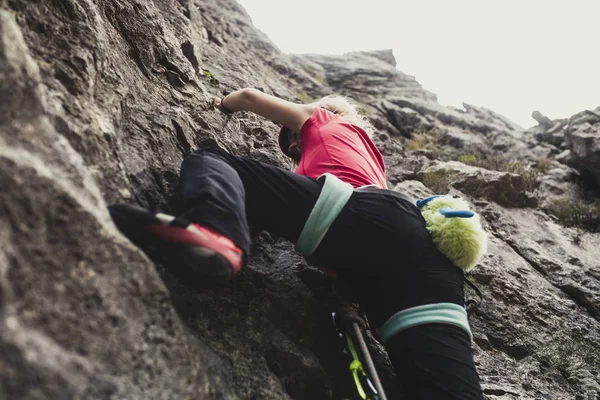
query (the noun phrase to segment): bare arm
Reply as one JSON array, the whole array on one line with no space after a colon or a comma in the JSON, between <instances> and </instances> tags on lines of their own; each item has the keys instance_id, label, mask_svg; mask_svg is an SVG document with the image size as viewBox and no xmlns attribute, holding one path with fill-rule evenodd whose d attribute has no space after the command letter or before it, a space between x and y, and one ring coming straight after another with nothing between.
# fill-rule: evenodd
<instances>
[{"instance_id":1,"label":"bare arm","mask_svg":"<svg viewBox=\"0 0 600 400\"><path fill-rule=\"evenodd\" d=\"M313 113L315 106L308 104L296 104L267 94L256 89L246 88L231 93L223 98L223 104L220 103L221 99L215 99L215 106L224 106L227 110L234 111L250 111L270 120L288 127L296 132L299 132L303 124Z\"/></svg>"}]
</instances>

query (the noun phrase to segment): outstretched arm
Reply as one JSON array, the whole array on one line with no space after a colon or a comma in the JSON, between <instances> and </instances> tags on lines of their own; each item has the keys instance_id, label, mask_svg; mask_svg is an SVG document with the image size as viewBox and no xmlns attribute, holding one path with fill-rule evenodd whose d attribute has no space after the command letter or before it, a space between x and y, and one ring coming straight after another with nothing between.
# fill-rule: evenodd
<instances>
[{"instance_id":1,"label":"outstretched arm","mask_svg":"<svg viewBox=\"0 0 600 400\"><path fill-rule=\"evenodd\" d=\"M290 102L251 88L244 88L231 93L221 99L215 99L215 105L220 106L229 111L250 111L284 126L288 127L294 131L299 132L303 124L313 113L315 106L308 104L298 104Z\"/></svg>"}]
</instances>

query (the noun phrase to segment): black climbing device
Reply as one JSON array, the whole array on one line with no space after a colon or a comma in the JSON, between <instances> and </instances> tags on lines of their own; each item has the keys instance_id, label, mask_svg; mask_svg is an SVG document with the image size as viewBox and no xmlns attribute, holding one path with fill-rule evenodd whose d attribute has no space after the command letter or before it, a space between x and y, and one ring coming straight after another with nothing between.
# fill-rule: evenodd
<instances>
[{"instance_id":1,"label":"black climbing device","mask_svg":"<svg viewBox=\"0 0 600 400\"><path fill-rule=\"evenodd\" d=\"M364 400L386 400L385 393L364 339L362 332L367 329L367 324L355 306L349 303L342 303L338 311L332 313L332 318L343 352L347 355L349 362L349 369L351 373L359 395Z\"/></svg>"}]
</instances>

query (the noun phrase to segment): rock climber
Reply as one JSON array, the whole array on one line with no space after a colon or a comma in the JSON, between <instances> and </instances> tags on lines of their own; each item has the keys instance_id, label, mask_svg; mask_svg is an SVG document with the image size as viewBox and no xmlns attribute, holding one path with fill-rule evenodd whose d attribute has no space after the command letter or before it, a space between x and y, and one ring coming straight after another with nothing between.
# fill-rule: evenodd
<instances>
[{"instance_id":1,"label":"rock climber","mask_svg":"<svg viewBox=\"0 0 600 400\"><path fill-rule=\"evenodd\" d=\"M463 323L452 323L453 318L463 321L465 273L437 249L420 210L408 197L387 187L383 158L371 138L373 128L348 99L340 96L328 96L309 104L298 104L275 97L252 88L244 88L214 100L214 105L225 114L248 110L282 126L278 137L281 151L296 163L295 172L216 149L199 149L186 157L181 166L179 187L180 207L177 216L155 213L132 205L118 204L108 207L119 229L153 259L159 261L183 283L199 287L226 281L243 268L248 259L251 243L249 224L297 244L327 180L335 179L350 187L351 193L333 221L320 234L311 255L316 263L334 271L339 279L355 290L356 300L362 305L372 327L387 331L384 344L408 399L482 399L482 392L474 362L470 333ZM418 319L423 311L436 313L439 305L448 306L441 311L448 314L450 323L432 322L414 324L404 329L389 327L407 313Z\"/></svg>"}]
</instances>

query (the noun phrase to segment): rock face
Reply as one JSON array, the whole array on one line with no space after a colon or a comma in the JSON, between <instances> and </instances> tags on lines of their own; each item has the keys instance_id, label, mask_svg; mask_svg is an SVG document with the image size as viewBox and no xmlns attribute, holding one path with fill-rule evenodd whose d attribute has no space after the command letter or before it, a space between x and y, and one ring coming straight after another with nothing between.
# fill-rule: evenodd
<instances>
[{"instance_id":1,"label":"rock face","mask_svg":"<svg viewBox=\"0 0 600 400\"><path fill-rule=\"evenodd\" d=\"M596 179L596 184L600 186L600 106L593 111L589 110L576 114L569 120L569 124L565 133L565 143L571 154L571 162L580 169L591 173Z\"/></svg>"},{"instance_id":2,"label":"rock face","mask_svg":"<svg viewBox=\"0 0 600 400\"><path fill-rule=\"evenodd\" d=\"M4 399L63 398L178 398L234 396L227 381L228 372L208 347L189 334L172 307L168 292L145 257L127 243L116 231L106 213L104 200L89 167L67 139L57 131L53 117L66 116L60 109L50 116L49 107L60 106L43 85L37 64L31 57L13 15L3 10L0 14L0 58L2 86L0 96L3 100L0 117L2 128L1 146L2 218L2 250L0 260L0 344L2 379L0 386L0 397Z\"/></svg>"},{"instance_id":3,"label":"rock face","mask_svg":"<svg viewBox=\"0 0 600 400\"><path fill-rule=\"evenodd\" d=\"M523 170L489 170L490 160L499 154L534 168L550 156L556 157L542 173L540 191L560 195L584 170L597 175L598 110L579 113L558 129L566 139L559 141L547 123L534 135L492 111L464 104L464 110L445 108L412 77L398 71L390 51L353 53L341 56L285 55L253 26L245 11L234 1L51 0L41 2L5 1L0 7L0 249L0 399L349 399L354 391L329 318L336 305L325 275L294 253L291 245L265 232L255 232L250 264L228 287L197 292L180 285L117 232L106 211L106 204L123 200L166 212L172 211L179 164L191 149L214 146L286 167L286 162L277 150L275 125L248 114L226 116L214 110L208 100L223 91L249 86L298 102L335 92L356 99L378 129L375 139L387 159L389 184L417 199L434 193L426 174L442 169L455 171L446 189L471 200L490 234L490 252L472 274L487 300L471 320L477 364L487 399L594 399L600 395L600 289L600 235L560 225L556 219L537 209ZM402 396L379 345L370 340L390 399ZM429 136L432 144L419 148L416 138Z\"/></svg>"},{"instance_id":4,"label":"rock face","mask_svg":"<svg viewBox=\"0 0 600 400\"><path fill-rule=\"evenodd\" d=\"M527 206L534 207L538 204L527 185L527 181L520 175L514 173L493 171L466 165L456 161L449 162L434 162L417 174L418 178L439 193L444 193L453 187L474 197L489 199L501 205L512 207L523 207Z\"/></svg>"},{"instance_id":5,"label":"rock face","mask_svg":"<svg viewBox=\"0 0 600 400\"><path fill-rule=\"evenodd\" d=\"M539 113L535 115L540 122L538 126L529 129L526 134L533 134L535 141L529 143L539 147L545 147L549 155L555 155L557 160L576 169L588 185L595 186L596 192L600 186L600 106L594 110L585 110L573 116L569 119L550 120Z\"/></svg>"}]
</instances>

